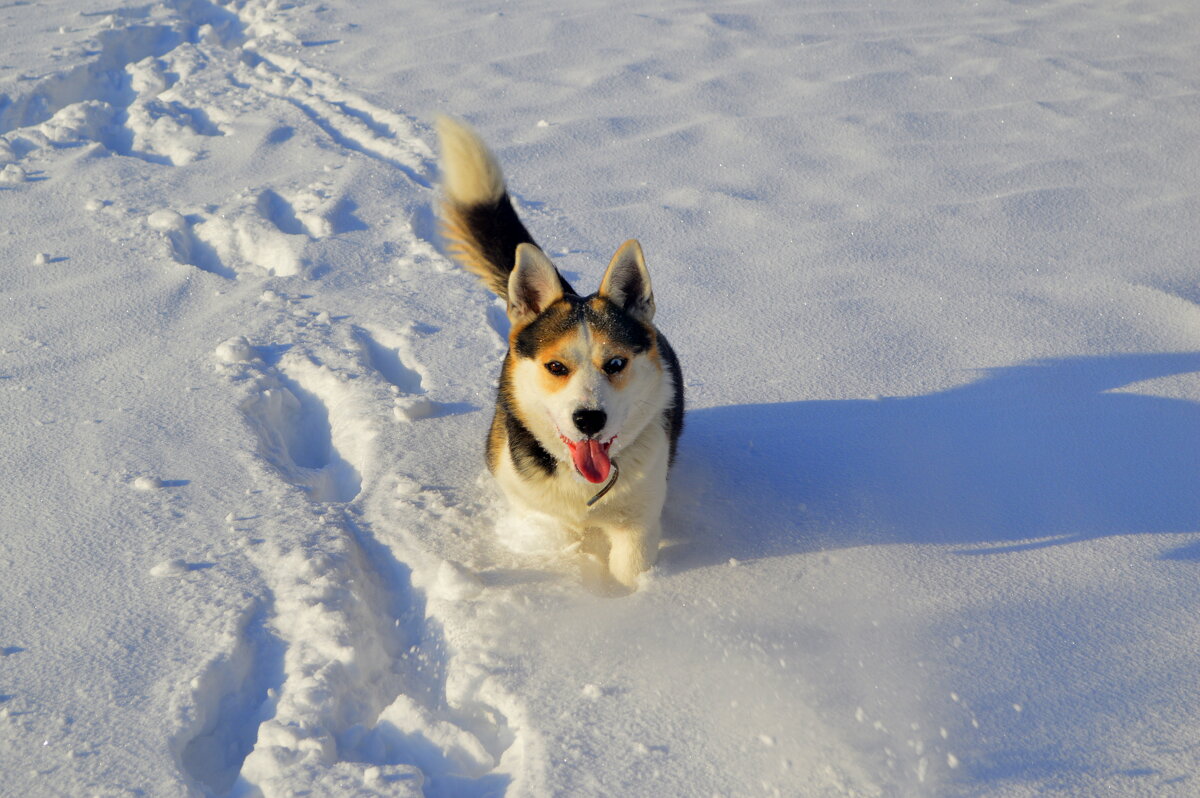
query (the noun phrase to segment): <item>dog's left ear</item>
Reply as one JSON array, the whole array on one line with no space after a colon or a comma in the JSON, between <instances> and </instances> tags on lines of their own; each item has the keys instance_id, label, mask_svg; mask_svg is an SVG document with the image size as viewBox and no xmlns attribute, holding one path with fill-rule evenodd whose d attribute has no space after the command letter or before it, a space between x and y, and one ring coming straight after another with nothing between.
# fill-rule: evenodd
<instances>
[{"instance_id":1,"label":"dog's left ear","mask_svg":"<svg viewBox=\"0 0 1200 798\"><path fill-rule=\"evenodd\" d=\"M639 242L631 239L623 244L617 251L610 262L600 286L599 295L609 300L643 323L650 324L656 310L649 276Z\"/></svg>"}]
</instances>

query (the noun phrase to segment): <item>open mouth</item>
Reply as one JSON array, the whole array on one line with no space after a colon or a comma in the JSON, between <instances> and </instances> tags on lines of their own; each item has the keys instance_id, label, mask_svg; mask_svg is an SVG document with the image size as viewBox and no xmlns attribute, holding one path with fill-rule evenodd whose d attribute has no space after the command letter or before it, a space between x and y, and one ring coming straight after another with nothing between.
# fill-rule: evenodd
<instances>
[{"instance_id":1,"label":"open mouth","mask_svg":"<svg viewBox=\"0 0 1200 798\"><path fill-rule=\"evenodd\" d=\"M570 451L573 462L579 474L589 482L596 484L604 482L608 479L612 465L608 452L616 436L604 443L594 439L586 439L579 441L573 441L564 436L560 435L561 440L565 443Z\"/></svg>"}]
</instances>

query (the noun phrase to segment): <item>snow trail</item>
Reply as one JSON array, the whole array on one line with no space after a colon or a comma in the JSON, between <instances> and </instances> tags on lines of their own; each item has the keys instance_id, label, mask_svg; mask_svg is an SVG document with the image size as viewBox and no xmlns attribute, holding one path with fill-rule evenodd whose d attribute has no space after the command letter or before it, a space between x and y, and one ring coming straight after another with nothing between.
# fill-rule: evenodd
<instances>
[{"instance_id":1,"label":"snow trail","mask_svg":"<svg viewBox=\"0 0 1200 798\"><path fill-rule=\"evenodd\" d=\"M168 259L225 281L249 306L247 335L231 337L217 348L215 362L258 447L248 465L255 486L226 522L266 589L232 618L222 649L183 689L182 727L170 742L183 774L210 795L291 795L299 785L333 794L454 796L498 794L521 772L513 753L518 734L492 704L512 701L479 676L459 676L460 666L444 642L441 621L414 583L415 570L429 584L441 573L438 559L401 545L385 519L372 517L370 495L398 478L388 465L404 435L381 436L381 430L454 412L460 404L435 402L410 340L420 328L415 319L357 324L304 310L302 300L265 289L255 302L253 285L266 279L330 273L322 257L347 234L367 228L334 172L318 168L295 173L302 182L260 183L228 193L216 204L154 210L137 221L118 211L137 198L115 195L93 205L114 235L160 237ZM356 96L336 77L272 48L296 43L271 4L251 2L226 6L192 0L123 11L100 21L95 53L78 67L26 85L0 112L0 145L15 169L75 148L99 148L170 170L221 156L219 138L244 134L269 118L276 126L261 133L262 148L364 155L408 180L409 204L428 205L432 154L407 119ZM409 234L408 263L428 261L428 246ZM155 571L164 576L188 573L187 565Z\"/></svg>"},{"instance_id":2,"label":"snow trail","mask_svg":"<svg viewBox=\"0 0 1200 798\"><path fill-rule=\"evenodd\" d=\"M357 499L395 478L381 468L380 429L398 422L440 416L439 404L429 398L407 334L376 325L359 327L319 313L315 320L298 311L294 299L265 295L259 304L273 320L260 335L291 343L226 359L231 380L251 385L240 406L260 442L259 455L283 480L305 491L318 519L296 525L309 531L281 547L258 545L251 557L265 576L274 601L268 624L283 648L283 676L257 721L254 746L238 770L236 792L253 789L267 796L291 794L297 784L355 794L480 795L501 793L512 777L499 765L515 736L474 679L450 694L447 687L460 667L442 641L437 613L429 610L414 583L413 569L437 572L437 560L408 549L408 561L394 559L404 549L391 532L378 539L384 519L373 517ZM293 104L338 146L377 159L407 176L420 190L429 186L430 151L402 117L376 107L342 88L338 78L271 51L260 41L229 79L236 86ZM265 272L283 276L300 272L304 245L278 244L278 234L317 241L359 228L352 202L321 189L319 182L302 191L263 188L253 202L221 213L221 224L234 235L208 232L217 219L211 216L198 230L214 249L261 267L280 251L294 253L289 264L277 262ZM286 33L262 13L239 10L246 29L278 38ZM249 222L261 226L247 234L241 227ZM263 235L263 221L278 231ZM263 251L246 250L247 239Z\"/></svg>"},{"instance_id":3,"label":"snow trail","mask_svg":"<svg viewBox=\"0 0 1200 798\"><path fill-rule=\"evenodd\" d=\"M238 783L268 796L289 794L297 784L317 784L331 791L351 789L383 794L401 784L410 786L414 795L485 795L502 788L512 777L498 767L515 738L486 690L472 679L450 691L462 666L443 642L436 602L428 606L413 581L417 571L427 583L441 573L437 559L408 548L387 518L379 516L357 497L387 492L397 476L380 468L379 431L398 422L393 410L404 397L389 372L376 370L360 329L340 321L311 330L276 328L275 333L295 340L273 365L252 349L226 346L242 355L222 367L246 395L241 405L261 444L259 451L264 469L305 492L316 515L292 510L293 518L272 517L261 525L290 527L282 545L256 545L251 557L264 575L274 600L267 622L284 649L282 682L273 690L270 713L259 722L255 745L240 770ZM384 332L380 336L405 349L404 335ZM420 488L410 491L409 500L430 500ZM394 529L379 539L380 529Z\"/></svg>"}]
</instances>

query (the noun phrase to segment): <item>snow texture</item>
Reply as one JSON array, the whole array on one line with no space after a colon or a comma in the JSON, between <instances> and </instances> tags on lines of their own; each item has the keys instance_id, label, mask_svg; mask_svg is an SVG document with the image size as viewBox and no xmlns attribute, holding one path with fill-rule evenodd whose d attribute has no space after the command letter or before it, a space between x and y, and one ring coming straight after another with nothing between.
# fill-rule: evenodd
<instances>
[{"instance_id":1,"label":"snow texture","mask_svg":"<svg viewBox=\"0 0 1200 798\"><path fill-rule=\"evenodd\" d=\"M977 0L510 3L31 0L0 6L0 382L4 460L0 482L0 794L19 796L992 796L1193 795L1200 792L1200 278L1200 7L1193 3ZM645 247L661 324L683 362L690 407L664 518L667 544L637 593L616 599L597 589L591 556L537 519L508 516L481 460L507 330L502 308L439 252L433 120L442 112L467 118L496 150L526 224L577 287L595 289L609 253L631 236Z\"/></svg>"}]
</instances>

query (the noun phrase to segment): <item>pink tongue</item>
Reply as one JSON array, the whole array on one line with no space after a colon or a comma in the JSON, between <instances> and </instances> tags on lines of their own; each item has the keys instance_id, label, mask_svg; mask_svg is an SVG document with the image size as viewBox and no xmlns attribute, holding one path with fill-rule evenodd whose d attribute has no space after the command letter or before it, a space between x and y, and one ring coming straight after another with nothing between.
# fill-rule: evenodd
<instances>
[{"instance_id":1,"label":"pink tongue","mask_svg":"<svg viewBox=\"0 0 1200 798\"><path fill-rule=\"evenodd\" d=\"M611 464L607 453L597 440L585 440L573 445L571 449L575 465L580 474L591 483L601 483L607 479L610 471Z\"/></svg>"}]
</instances>

